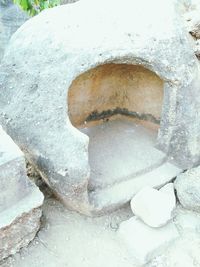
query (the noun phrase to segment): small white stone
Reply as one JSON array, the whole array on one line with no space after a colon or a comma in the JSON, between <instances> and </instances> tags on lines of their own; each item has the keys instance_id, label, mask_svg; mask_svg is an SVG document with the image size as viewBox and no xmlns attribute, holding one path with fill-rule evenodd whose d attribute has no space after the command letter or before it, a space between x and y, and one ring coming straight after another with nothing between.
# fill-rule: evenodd
<instances>
[{"instance_id":1,"label":"small white stone","mask_svg":"<svg viewBox=\"0 0 200 267\"><path fill-rule=\"evenodd\" d=\"M170 203L172 207L173 205L173 210L176 206L176 198L174 190L174 185L173 183L169 183L167 184L160 189L159 191L166 194L168 196L168 200Z\"/></svg>"},{"instance_id":2,"label":"small white stone","mask_svg":"<svg viewBox=\"0 0 200 267\"><path fill-rule=\"evenodd\" d=\"M132 257L136 260L138 264L145 264L157 255L163 252L164 249L174 240L179 236L176 226L172 222L163 227L159 228L152 228L143 223L140 219L136 217L132 217L132 218L126 221L122 222L119 228L118 233L119 236L130 253Z\"/></svg>"},{"instance_id":3,"label":"small white stone","mask_svg":"<svg viewBox=\"0 0 200 267\"><path fill-rule=\"evenodd\" d=\"M131 208L134 214L144 221L146 224L152 227L159 227L165 225L172 217L172 213L176 206L176 201L173 186L173 184L169 184L162 188L160 191L150 187L146 187L144 188L135 195L131 201Z\"/></svg>"}]
</instances>

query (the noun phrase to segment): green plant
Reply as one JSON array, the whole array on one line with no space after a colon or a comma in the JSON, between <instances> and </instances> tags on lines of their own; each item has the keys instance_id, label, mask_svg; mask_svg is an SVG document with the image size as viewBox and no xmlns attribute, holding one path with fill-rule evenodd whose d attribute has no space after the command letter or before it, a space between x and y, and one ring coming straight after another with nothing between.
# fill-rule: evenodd
<instances>
[{"instance_id":1,"label":"green plant","mask_svg":"<svg viewBox=\"0 0 200 267\"><path fill-rule=\"evenodd\" d=\"M33 16L41 12L42 10L56 6L60 4L60 0L13 0L14 3L19 5L21 8L27 12L32 16Z\"/></svg>"}]
</instances>

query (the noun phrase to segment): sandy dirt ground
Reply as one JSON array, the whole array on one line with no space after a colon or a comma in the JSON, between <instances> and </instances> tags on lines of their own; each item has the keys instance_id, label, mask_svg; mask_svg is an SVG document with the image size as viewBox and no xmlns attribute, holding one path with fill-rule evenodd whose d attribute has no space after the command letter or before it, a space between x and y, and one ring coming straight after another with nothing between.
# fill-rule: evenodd
<instances>
[{"instance_id":1,"label":"sandy dirt ground","mask_svg":"<svg viewBox=\"0 0 200 267\"><path fill-rule=\"evenodd\" d=\"M42 226L36 238L28 247L23 249L14 256L9 258L0 264L3 267L59 267L98 267L102 266L117 267L133 267L133 266L125 250L121 246L116 234L116 231L121 221L128 219L131 215L130 207L124 208L112 214L101 217L94 218L86 217L75 212L69 211L58 201L51 197L46 199L43 208Z\"/></svg>"},{"instance_id":2,"label":"sandy dirt ground","mask_svg":"<svg viewBox=\"0 0 200 267\"><path fill-rule=\"evenodd\" d=\"M99 217L92 218L84 216L75 212L67 210L53 195L34 170L29 165L27 170L29 177L35 181L45 195L45 201L43 207L43 212L41 228L36 237L27 248L20 249L20 252L0 262L0 267L139 267L134 261L126 250L117 234L117 230L121 222L128 219L133 216L129 205L115 212ZM200 215L191 211L183 210L175 220L177 221L179 230L181 236L163 251L161 255L157 255L150 263L146 264L146 267L200 267Z\"/></svg>"}]
</instances>

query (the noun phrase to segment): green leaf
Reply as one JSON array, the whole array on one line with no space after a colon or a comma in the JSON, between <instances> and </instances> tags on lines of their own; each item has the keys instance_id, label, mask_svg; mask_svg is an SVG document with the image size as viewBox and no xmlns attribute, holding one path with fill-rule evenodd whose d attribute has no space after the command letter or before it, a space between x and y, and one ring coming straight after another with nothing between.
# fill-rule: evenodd
<instances>
[{"instance_id":1,"label":"green leaf","mask_svg":"<svg viewBox=\"0 0 200 267\"><path fill-rule=\"evenodd\" d=\"M28 10L29 5L28 4L28 0L21 0L20 3L20 4L24 10Z\"/></svg>"},{"instance_id":2,"label":"green leaf","mask_svg":"<svg viewBox=\"0 0 200 267\"><path fill-rule=\"evenodd\" d=\"M13 0L14 3L19 5L22 9L26 11L32 16L36 15L37 14L43 10L49 8L56 6L60 4L60 0Z\"/></svg>"}]
</instances>

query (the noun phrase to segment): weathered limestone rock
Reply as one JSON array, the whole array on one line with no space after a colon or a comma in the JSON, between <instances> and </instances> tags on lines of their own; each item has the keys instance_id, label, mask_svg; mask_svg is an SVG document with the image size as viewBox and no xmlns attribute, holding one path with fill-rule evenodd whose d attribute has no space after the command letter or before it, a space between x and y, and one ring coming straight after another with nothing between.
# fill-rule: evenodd
<instances>
[{"instance_id":1,"label":"weathered limestone rock","mask_svg":"<svg viewBox=\"0 0 200 267\"><path fill-rule=\"evenodd\" d=\"M179 205L175 211L175 216L173 220L178 230L180 237L175 240L164 252L154 258L149 264L145 265L145 267L155 267L159 266L166 267L181 267L185 266L194 267L200 265L200 256L199 252L200 248L200 215L196 212L186 209Z\"/></svg>"},{"instance_id":2,"label":"weathered limestone rock","mask_svg":"<svg viewBox=\"0 0 200 267\"><path fill-rule=\"evenodd\" d=\"M196 267L200 265L200 258L199 254L200 244L200 237L197 233L193 232L185 233L186 234L182 237L177 239L167 248L163 254L158 256L154 258L152 262L146 265L145 267L177 267Z\"/></svg>"},{"instance_id":3,"label":"weathered limestone rock","mask_svg":"<svg viewBox=\"0 0 200 267\"><path fill-rule=\"evenodd\" d=\"M127 0L125 5L122 1L88 0L82 0L73 4L61 6L47 10L25 23L15 34L10 43L2 64L0 100L1 122L6 130L20 147L26 151L28 159L39 171L48 184L67 206L90 215L96 208L91 202L91 195L87 188L91 176L88 155L89 138L74 125L70 115L73 109L68 103L73 103L71 93L71 86L76 85L78 77L82 74L92 79L97 67L102 66L107 70L114 69L113 65L120 65L123 78L125 74L123 65L136 65L145 69L137 79L129 78L133 81L141 80L149 84L143 76L154 79L159 91L164 85L164 93L158 95L159 99L164 97L163 104L159 105L162 111L161 118L150 116L148 111L144 114L133 108L130 112L140 118L144 117L160 122L159 134L157 140L158 147L168 156L173 158L185 169L200 161L199 140L200 133L199 129L200 117L196 115L200 112L199 68L197 60L193 53L185 28L181 26L180 19L172 1ZM96 114L104 114L103 108L112 98L105 94L110 91L104 88L103 94L94 100L91 96L85 106L89 109L89 119ZM123 105L127 98L122 86L118 82L116 96L122 96L112 112L127 112ZM109 208L118 207L131 199L133 195L112 204ZM81 101L74 106L80 108L78 113L82 116L83 105ZM93 88L101 85L101 79ZM156 14L148 10L158 10ZM84 98L84 88L81 94ZM84 117L83 124L88 118ZM136 68L134 74L139 73ZM92 69L94 72L87 75Z\"/></svg>"},{"instance_id":4,"label":"weathered limestone rock","mask_svg":"<svg viewBox=\"0 0 200 267\"><path fill-rule=\"evenodd\" d=\"M35 237L40 225L40 219L42 212L40 207L43 202L43 195L35 185L30 181L26 175L26 171L25 160L23 154L9 136L0 127L0 260L8 256L17 252L21 248L27 245Z\"/></svg>"},{"instance_id":5,"label":"weathered limestone rock","mask_svg":"<svg viewBox=\"0 0 200 267\"><path fill-rule=\"evenodd\" d=\"M159 191L150 187L143 188L142 190L135 195L131 201L131 208L134 214L137 216L142 220L148 225L152 227L159 227L165 225L172 217L172 213L176 206L176 202L173 185L172 183L165 186Z\"/></svg>"},{"instance_id":6,"label":"weathered limestone rock","mask_svg":"<svg viewBox=\"0 0 200 267\"><path fill-rule=\"evenodd\" d=\"M0 62L2 58L6 47L12 34L28 19L28 17L18 6L13 4L12 0L0 0Z\"/></svg>"},{"instance_id":7,"label":"weathered limestone rock","mask_svg":"<svg viewBox=\"0 0 200 267\"><path fill-rule=\"evenodd\" d=\"M200 167L199 167L188 170L184 173L180 174L176 179L174 184L176 189L178 198L180 202L186 209L190 209L195 211L200 212Z\"/></svg>"},{"instance_id":8,"label":"weathered limestone rock","mask_svg":"<svg viewBox=\"0 0 200 267\"><path fill-rule=\"evenodd\" d=\"M196 234L200 234L200 214L196 212L189 210L185 209L181 206L178 206L175 212L174 223L176 224L178 231L179 229L180 234L184 234L190 232L196 232Z\"/></svg>"},{"instance_id":9,"label":"weathered limestone rock","mask_svg":"<svg viewBox=\"0 0 200 267\"><path fill-rule=\"evenodd\" d=\"M179 234L176 227L172 222L163 227L159 228L151 228L135 217L133 217L126 221L122 222L118 231L119 236L122 240L127 248L127 250L131 253L132 257L138 261L138 264L144 264L150 261L154 257L158 254L162 252L172 241L179 237Z\"/></svg>"}]
</instances>

